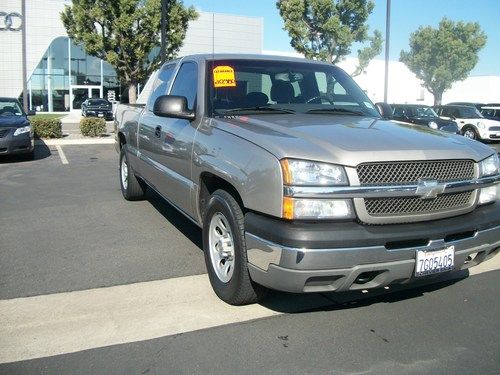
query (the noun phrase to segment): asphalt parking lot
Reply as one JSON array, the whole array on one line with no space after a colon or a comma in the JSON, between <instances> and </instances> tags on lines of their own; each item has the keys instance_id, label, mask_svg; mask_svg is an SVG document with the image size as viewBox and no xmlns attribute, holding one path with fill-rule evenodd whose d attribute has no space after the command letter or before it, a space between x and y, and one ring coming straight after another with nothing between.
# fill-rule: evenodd
<instances>
[{"instance_id":1,"label":"asphalt parking lot","mask_svg":"<svg viewBox=\"0 0 500 375\"><path fill-rule=\"evenodd\" d=\"M483 268L451 279L446 277L438 284L370 293L294 295L274 292L259 305L236 308L224 304L214 296L206 280L200 230L152 192L145 201L127 202L122 198L118 181L117 155L112 145L93 145L53 146L39 145L33 162L11 157L0 161L0 322L0 374L167 374L172 373L243 374L412 373L496 374L500 365L499 293L500 272L497 258Z\"/></svg>"}]
</instances>

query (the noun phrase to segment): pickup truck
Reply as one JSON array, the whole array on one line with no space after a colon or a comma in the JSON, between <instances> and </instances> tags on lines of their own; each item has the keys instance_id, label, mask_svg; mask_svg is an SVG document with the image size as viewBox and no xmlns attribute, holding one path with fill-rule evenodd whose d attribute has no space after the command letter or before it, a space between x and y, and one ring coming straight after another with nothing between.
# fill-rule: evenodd
<instances>
[{"instance_id":1,"label":"pickup truck","mask_svg":"<svg viewBox=\"0 0 500 375\"><path fill-rule=\"evenodd\" d=\"M365 290L424 279L433 282L442 273L466 269L494 256L500 249L499 158L492 148L470 139L432 129L387 121L350 76L338 67L318 61L261 55L208 54L188 56L165 63L153 77L147 102L142 105L118 105L115 122L121 191L126 200L142 199L147 189L152 189L202 229L204 254L210 282L216 294L229 304L239 305L257 302L270 288L290 293Z\"/></svg>"}]
</instances>

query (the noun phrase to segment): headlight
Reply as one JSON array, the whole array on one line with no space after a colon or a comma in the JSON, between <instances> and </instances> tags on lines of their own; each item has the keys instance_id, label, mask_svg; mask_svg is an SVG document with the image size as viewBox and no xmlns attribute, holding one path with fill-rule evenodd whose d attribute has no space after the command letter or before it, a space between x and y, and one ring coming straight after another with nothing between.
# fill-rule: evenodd
<instances>
[{"instance_id":1,"label":"headlight","mask_svg":"<svg viewBox=\"0 0 500 375\"><path fill-rule=\"evenodd\" d=\"M495 186L492 186L480 189L480 192L478 204L481 205L493 202L497 200L498 192L498 185L493 185Z\"/></svg>"},{"instance_id":2,"label":"headlight","mask_svg":"<svg viewBox=\"0 0 500 375\"><path fill-rule=\"evenodd\" d=\"M487 128L486 127L484 123L482 122L477 122L477 124L478 128L483 129Z\"/></svg>"},{"instance_id":3,"label":"headlight","mask_svg":"<svg viewBox=\"0 0 500 375\"><path fill-rule=\"evenodd\" d=\"M26 133L31 132L31 125L26 125L28 126L21 127L16 129L14 133L14 136L18 136L18 135Z\"/></svg>"},{"instance_id":4,"label":"headlight","mask_svg":"<svg viewBox=\"0 0 500 375\"><path fill-rule=\"evenodd\" d=\"M433 121L430 121L428 124L429 127L433 129L437 129L439 128L437 123Z\"/></svg>"},{"instance_id":5,"label":"headlight","mask_svg":"<svg viewBox=\"0 0 500 375\"><path fill-rule=\"evenodd\" d=\"M348 180L344 168L340 166L324 163L310 161L291 159L284 159L280 161L283 175L283 180L285 185L299 185L320 186L343 185L348 185Z\"/></svg>"},{"instance_id":6,"label":"headlight","mask_svg":"<svg viewBox=\"0 0 500 375\"><path fill-rule=\"evenodd\" d=\"M336 199L296 199L288 197L285 197L283 201L283 217L290 220L297 219L343 219L354 218L354 211L350 200Z\"/></svg>"},{"instance_id":7,"label":"headlight","mask_svg":"<svg viewBox=\"0 0 500 375\"><path fill-rule=\"evenodd\" d=\"M480 162L480 168L481 176L489 176L498 174L500 169L499 162L498 154L495 153L495 154Z\"/></svg>"}]
</instances>

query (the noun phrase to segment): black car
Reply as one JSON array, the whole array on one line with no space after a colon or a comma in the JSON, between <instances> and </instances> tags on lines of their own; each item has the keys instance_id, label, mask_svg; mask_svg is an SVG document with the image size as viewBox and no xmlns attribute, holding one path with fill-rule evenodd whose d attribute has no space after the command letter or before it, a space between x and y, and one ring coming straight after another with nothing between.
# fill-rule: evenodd
<instances>
[{"instance_id":1,"label":"black car","mask_svg":"<svg viewBox=\"0 0 500 375\"><path fill-rule=\"evenodd\" d=\"M427 126L433 129L444 131L457 134L459 133L459 129L457 125L454 121L441 119L435 111L431 107L424 105L394 104L392 104L393 112L393 120L419 125Z\"/></svg>"},{"instance_id":2,"label":"black car","mask_svg":"<svg viewBox=\"0 0 500 375\"><path fill-rule=\"evenodd\" d=\"M0 97L0 155L15 154L27 154L28 157L32 157L34 152L34 136L32 127L25 112L17 99L11 98Z\"/></svg>"},{"instance_id":3,"label":"black car","mask_svg":"<svg viewBox=\"0 0 500 375\"><path fill-rule=\"evenodd\" d=\"M111 103L104 99L88 99L83 102L81 106L82 112L82 116L87 117L99 117L103 118L107 120L113 120L113 116L112 107Z\"/></svg>"}]
</instances>

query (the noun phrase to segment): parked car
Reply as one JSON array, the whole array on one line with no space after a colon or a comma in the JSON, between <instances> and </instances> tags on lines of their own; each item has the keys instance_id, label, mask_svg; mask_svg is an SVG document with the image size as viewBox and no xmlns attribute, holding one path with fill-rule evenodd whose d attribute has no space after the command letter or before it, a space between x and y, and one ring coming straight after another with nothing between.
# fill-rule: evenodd
<instances>
[{"instance_id":1,"label":"parked car","mask_svg":"<svg viewBox=\"0 0 500 375\"><path fill-rule=\"evenodd\" d=\"M0 155L25 154L29 157L34 156L34 136L33 129L27 116L18 100L13 98L0 97ZM29 115L34 114L34 112L30 112Z\"/></svg>"},{"instance_id":2,"label":"parked car","mask_svg":"<svg viewBox=\"0 0 500 375\"><path fill-rule=\"evenodd\" d=\"M459 127L461 132L465 137L478 140L500 140L500 124L496 121L484 118L482 114L474 107L470 106L450 105L446 105L444 106L437 106L433 108L441 118L448 119L455 121Z\"/></svg>"},{"instance_id":3,"label":"parked car","mask_svg":"<svg viewBox=\"0 0 500 375\"><path fill-rule=\"evenodd\" d=\"M116 114L116 148L119 153L119 181L124 199L140 200L149 187L157 192L202 229L204 255L211 285L221 300L237 305L255 302L264 295L267 288L293 292L322 292L364 290L423 279L430 280L438 273L466 269L492 257L500 251L500 204L496 203L500 177L498 155L488 146L448 133L383 120L371 101L347 73L329 63L275 56L232 54L204 54L184 57L164 64L155 79L152 91L145 105L119 105Z\"/></svg>"},{"instance_id":4,"label":"parked car","mask_svg":"<svg viewBox=\"0 0 500 375\"><path fill-rule=\"evenodd\" d=\"M451 133L457 134L460 132L458 126L454 121L450 120L441 119L431 107L425 105L397 104L391 104L393 111L393 120L394 120L417 125L422 125L437 130L445 131Z\"/></svg>"},{"instance_id":5,"label":"parked car","mask_svg":"<svg viewBox=\"0 0 500 375\"><path fill-rule=\"evenodd\" d=\"M497 121L500 121L500 105L491 105L487 105L482 107L480 111L481 113L485 118Z\"/></svg>"},{"instance_id":6,"label":"parked car","mask_svg":"<svg viewBox=\"0 0 500 375\"><path fill-rule=\"evenodd\" d=\"M103 118L107 120L113 120L113 114L112 107L111 103L104 99L86 99L82 104L81 109L82 107L82 116L87 117L99 117Z\"/></svg>"},{"instance_id":7,"label":"parked car","mask_svg":"<svg viewBox=\"0 0 500 375\"><path fill-rule=\"evenodd\" d=\"M455 105L466 106L470 106L474 107L478 110L482 110L480 109L485 105L484 103L470 102L452 102L447 104L448 105Z\"/></svg>"}]
</instances>

